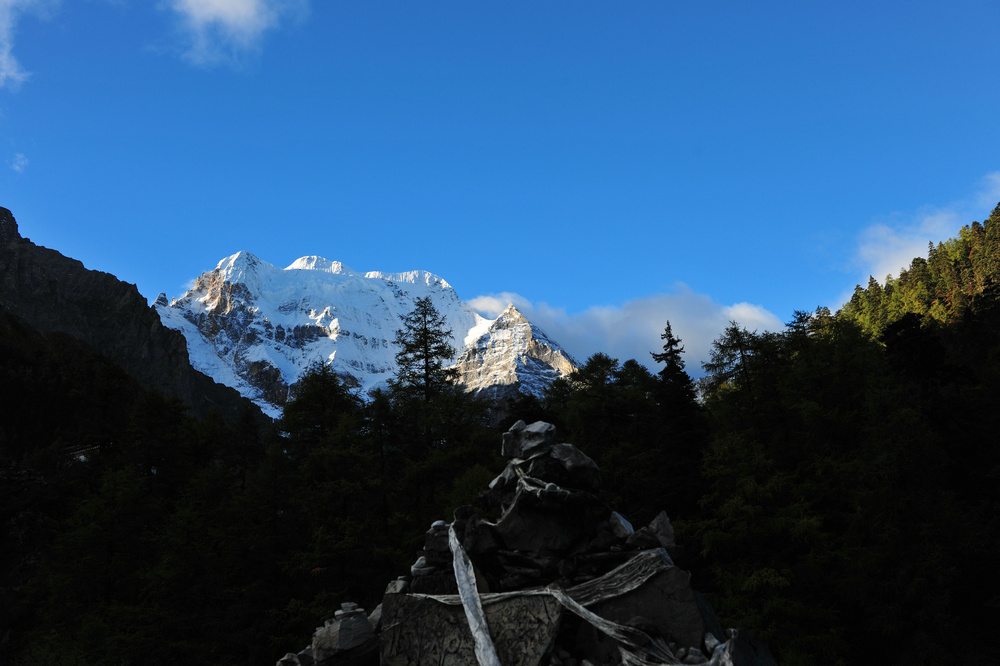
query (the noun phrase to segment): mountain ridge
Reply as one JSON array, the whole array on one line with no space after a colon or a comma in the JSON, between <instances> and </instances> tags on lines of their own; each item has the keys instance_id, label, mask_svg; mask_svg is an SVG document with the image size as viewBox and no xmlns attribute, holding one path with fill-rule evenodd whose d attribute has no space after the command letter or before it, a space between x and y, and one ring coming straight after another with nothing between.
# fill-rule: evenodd
<instances>
[{"instance_id":1,"label":"mountain ridge","mask_svg":"<svg viewBox=\"0 0 1000 666\"><path fill-rule=\"evenodd\" d=\"M276 416L297 379L314 362L328 363L349 385L363 393L385 386L396 370L394 339L403 317L413 310L415 299L428 297L447 322L456 354L452 359L467 391L495 396L520 390L540 396L552 381L571 372L579 364L541 330L531 324L512 305L495 320L485 319L459 298L451 283L425 269L401 272L357 271L340 262L313 255L301 256L282 270L245 250L219 260L215 268L200 275L185 294L169 301L162 293L153 305L165 325L180 332L187 338L192 364L202 372L234 388Z\"/></svg>"}]
</instances>

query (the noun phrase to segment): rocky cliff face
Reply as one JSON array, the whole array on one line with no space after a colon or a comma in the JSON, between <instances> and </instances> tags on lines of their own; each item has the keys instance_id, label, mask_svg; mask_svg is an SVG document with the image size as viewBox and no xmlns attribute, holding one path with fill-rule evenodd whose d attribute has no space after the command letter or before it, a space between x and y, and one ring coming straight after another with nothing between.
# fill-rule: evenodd
<instances>
[{"instance_id":1,"label":"rocky cliff face","mask_svg":"<svg viewBox=\"0 0 1000 666\"><path fill-rule=\"evenodd\" d=\"M459 373L459 382L469 390L503 398L515 390L540 396L552 382L571 373L579 364L540 329L533 325L511 304L478 339L468 344L458 357L455 366Z\"/></svg>"},{"instance_id":2,"label":"rocky cliff face","mask_svg":"<svg viewBox=\"0 0 1000 666\"><path fill-rule=\"evenodd\" d=\"M122 282L112 275L86 269L81 262L68 258L53 250L41 247L20 236L15 219L9 210L0 207L0 306L41 332L59 332L71 335L113 360L144 385L181 398L197 414L205 414L214 409L234 418L247 404L236 392L217 384L190 366L185 338L162 325L158 317L133 285Z\"/></svg>"},{"instance_id":3,"label":"rocky cliff face","mask_svg":"<svg viewBox=\"0 0 1000 666\"><path fill-rule=\"evenodd\" d=\"M573 371L574 361L511 307L494 322L483 318L466 305L444 279L422 270L403 273L357 272L342 264L313 256L303 257L282 270L245 251L221 260L215 269L202 274L186 294L169 302L163 294L154 305L164 324L184 334L193 364L198 370L240 391L274 416L278 414L296 380L314 363L327 363L350 385L364 393L384 385L396 372L394 337L417 298L430 298L452 332L451 345L459 352L455 358L464 386L473 391L518 389L540 395L553 379Z\"/></svg>"}]
</instances>

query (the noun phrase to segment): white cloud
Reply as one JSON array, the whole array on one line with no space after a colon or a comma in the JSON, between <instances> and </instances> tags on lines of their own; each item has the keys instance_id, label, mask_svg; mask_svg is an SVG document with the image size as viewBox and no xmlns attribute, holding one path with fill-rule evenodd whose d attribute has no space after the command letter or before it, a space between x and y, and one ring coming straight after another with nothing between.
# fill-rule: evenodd
<instances>
[{"instance_id":1,"label":"white cloud","mask_svg":"<svg viewBox=\"0 0 1000 666\"><path fill-rule=\"evenodd\" d=\"M955 234L963 221L954 211L945 209L929 211L915 215L902 222L876 223L861 232L857 256L857 261L868 274L883 282L887 275L898 276L902 268L908 268L914 257L927 257L928 242L943 240ZM866 278L860 284L867 284Z\"/></svg>"},{"instance_id":2,"label":"white cloud","mask_svg":"<svg viewBox=\"0 0 1000 666\"><path fill-rule=\"evenodd\" d=\"M32 12L42 14L50 7L54 5L59 0L0 0L0 88L7 87L15 87L30 78L31 74L25 70L13 54L14 38L16 25L21 15L26 12Z\"/></svg>"},{"instance_id":3,"label":"white cloud","mask_svg":"<svg viewBox=\"0 0 1000 666\"><path fill-rule=\"evenodd\" d=\"M519 294L507 292L480 296L469 301L470 306L489 318L496 317L509 303L513 303L531 322L542 329L581 362L596 352L603 352L622 361L633 358L655 371L658 367L652 360L650 353L662 351L663 342L660 337L668 320L675 336L681 339L685 349L685 361L688 372L693 376L702 375L701 364L708 359L712 341L718 337L732 319L751 330L780 330L784 326L780 319L761 306L747 303L739 303L727 306L716 303L710 296L696 293L680 282L674 291L631 300L619 305L592 307L582 312L571 314L562 309L543 303L534 303Z\"/></svg>"},{"instance_id":4,"label":"white cloud","mask_svg":"<svg viewBox=\"0 0 1000 666\"><path fill-rule=\"evenodd\" d=\"M167 0L167 6L178 15L185 42L185 58L198 65L210 65L228 62L237 62L245 54L258 48L259 42L265 32L276 27L285 16L303 16L307 10L307 0Z\"/></svg>"},{"instance_id":5,"label":"white cloud","mask_svg":"<svg viewBox=\"0 0 1000 666\"><path fill-rule=\"evenodd\" d=\"M990 212L997 206L1000 201L1000 171L996 171L988 174L980 181L978 194L976 196L975 207L980 210L984 210Z\"/></svg>"},{"instance_id":6,"label":"white cloud","mask_svg":"<svg viewBox=\"0 0 1000 666\"><path fill-rule=\"evenodd\" d=\"M25 155L21 153L16 153L11 159L7 160L8 166L17 173L23 173L28 165L28 161Z\"/></svg>"},{"instance_id":7,"label":"white cloud","mask_svg":"<svg viewBox=\"0 0 1000 666\"><path fill-rule=\"evenodd\" d=\"M858 283L863 286L867 285L869 275L883 282L888 274L898 276L902 268L908 268L914 257L927 257L928 243L943 241L956 235L960 227L987 216L1000 198L1000 172L991 172L981 180L973 194L964 200L954 202L943 207L929 206L909 215L896 214L863 230L860 235L854 265L863 271Z\"/></svg>"}]
</instances>

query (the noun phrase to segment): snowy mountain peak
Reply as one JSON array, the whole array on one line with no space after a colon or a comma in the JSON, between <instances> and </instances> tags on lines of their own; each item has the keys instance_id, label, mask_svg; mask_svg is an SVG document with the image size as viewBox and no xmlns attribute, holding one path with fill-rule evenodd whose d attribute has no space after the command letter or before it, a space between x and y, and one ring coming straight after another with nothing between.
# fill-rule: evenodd
<instances>
[{"instance_id":1,"label":"snowy mountain peak","mask_svg":"<svg viewBox=\"0 0 1000 666\"><path fill-rule=\"evenodd\" d=\"M312 270L353 276L361 275L341 262L337 261L331 261L319 256L312 255L301 257L284 269L287 271L294 270Z\"/></svg>"},{"instance_id":2,"label":"snowy mountain peak","mask_svg":"<svg viewBox=\"0 0 1000 666\"><path fill-rule=\"evenodd\" d=\"M261 265L262 261L252 253L245 251L240 251L232 255L221 260L217 265L216 269L230 276L233 276L256 272L257 268Z\"/></svg>"},{"instance_id":3,"label":"snowy mountain peak","mask_svg":"<svg viewBox=\"0 0 1000 666\"><path fill-rule=\"evenodd\" d=\"M221 260L215 269L202 274L183 296L170 302L158 298L154 306L164 324L183 333L195 368L250 398L271 415L278 415L291 387L308 367L317 361L328 363L345 381L363 394L386 383L397 372L395 336L405 316L414 310L416 298L429 298L452 332L450 344L459 352L454 361L468 381L465 387L478 393L490 387L490 376L510 390L517 388L540 395L554 378L571 372L576 363L511 306L493 322L483 318L462 301L448 282L433 273L419 270L400 273L357 272L341 263L316 256L304 256L282 270L244 251ZM477 366L503 363L504 369Z\"/></svg>"},{"instance_id":4,"label":"snowy mountain peak","mask_svg":"<svg viewBox=\"0 0 1000 666\"><path fill-rule=\"evenodd\" d=\"M468 390L500 397L519 391L541 397L554 380L569 374L580 365L555 343L539 328L531 324L511 303L475 341L467 345L461 354L455 366L459 373L459 380Z\"/></svg>"},{"instance_id":5,"label":"snowy mountain peak","mask_svg":"<svg viewBox=\"0 0 1000 666\"><path fill-rule=\"evenodd\" d=\"M497 317L497 321L523 322L527 322L527 320L517 308L512 304L508 304L508 305L501 314Z\"/></svg>"},{"instance_id":6,"label":"snowy mountain peak","mask_svg":"<svg viewBox=\"0 0 1000 666\"><path fill-rule=\"evenodd\" d=\"M215 271L223 281L233 284L243 284L252 291L259 289L262 276L276 270L274 266L260 259L252 253L245 251L241 251L223 259L217 264Z\"/></svg>"}]
</instances>

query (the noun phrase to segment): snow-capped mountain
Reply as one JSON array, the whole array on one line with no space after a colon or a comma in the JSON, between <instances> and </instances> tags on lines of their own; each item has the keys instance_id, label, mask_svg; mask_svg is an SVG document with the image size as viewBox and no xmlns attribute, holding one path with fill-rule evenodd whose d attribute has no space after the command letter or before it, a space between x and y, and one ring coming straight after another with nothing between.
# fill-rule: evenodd
<instances>
[{"instance_id":1,"label":"snow-capped mountain","mask_svg":"<svg viewBox=\"0 0 1000 666\"><path fill-rule=\"evenodd\" d=\"M445 280L424 270L403 273L357 272L340 263L313 256L302 257L283 270L244 251L221 260L215 269L202 274L182 297L169 302L162 293L154 306L164 324L186 336L192 366L216 380L236 389L273 416L278 415L291 387L308 367L317 362L325 362L363 394L386 383L396 372L394 339L403 317L413 310L415 298L429 297L450 328L460 376L467 389L478 392L497 386L518 387L537 396L557 377L570 373L576 364L573 359L511 307L494 321L482 317L465 304Z\"/></svg>"},{"instance_id":2,"label":"snow-capped mountain","mask_svg":"<svg viewBox=\"0 0 1000 666\"><path fill-rule=\"evenodd\" d=\"M515 388L523 392L540 396L553 381L572 372L579 365L540 329L532 325L513 305L509 305L481 336L466 346L459 355L456 365L459 375L459 382L471 391L503 395Z\"/></svg>"}]
</instances>

